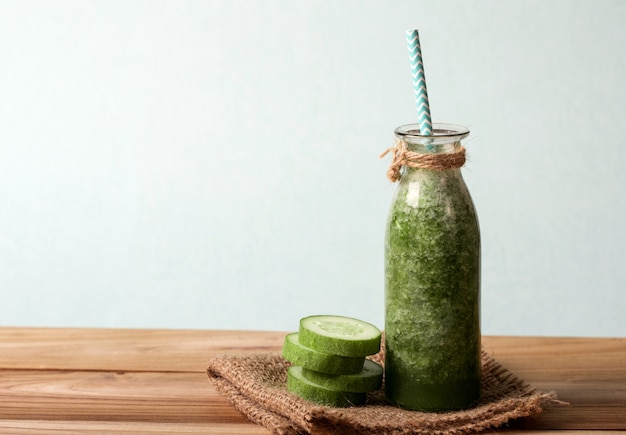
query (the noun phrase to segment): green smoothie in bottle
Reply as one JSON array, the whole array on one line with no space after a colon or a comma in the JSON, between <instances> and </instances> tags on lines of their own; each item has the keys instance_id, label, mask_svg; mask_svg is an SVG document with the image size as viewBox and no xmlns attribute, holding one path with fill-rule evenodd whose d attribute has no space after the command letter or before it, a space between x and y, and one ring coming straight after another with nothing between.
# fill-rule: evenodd
<instances>
[{"instance_id":1,"label":"green smoothie in bottle","mask_svg":"<svg viewBox=\"0 0 626 435\"><path fill-rule=\"evenodd\" d=\"M421 136L417 125L401 126L395 132L398 142L407 153L398 184L388 217L385 240L385 390L387 398L391 403L407 409L436 412L463 409L473 406L479 400L481 375L480 292L480 235L478 222L472 199L461 174L464 152L460 141L470 133L466 128L445 124L435 124L432 135Z\"/></svg>"}]
</instances>

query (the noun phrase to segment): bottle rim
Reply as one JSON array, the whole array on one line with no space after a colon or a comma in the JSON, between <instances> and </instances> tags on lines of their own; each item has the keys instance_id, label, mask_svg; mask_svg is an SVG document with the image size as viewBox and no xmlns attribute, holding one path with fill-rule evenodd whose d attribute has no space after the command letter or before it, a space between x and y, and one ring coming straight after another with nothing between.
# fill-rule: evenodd
<instances>
[{"instance_id":1,"label":"bottle rim","mask_svg":"<svg viewBox=\"0 0 626 435\"><path fill-rule=\"evenodd\" d=\"M414 123L399 126L394 130L394 134L399 138L404 140L410 143L434 145L460 141L468 136L470 132L468 128L454 124L442 123L433 123L432 135L421 135L420 124Z\"/></svg>"}]
</instances>

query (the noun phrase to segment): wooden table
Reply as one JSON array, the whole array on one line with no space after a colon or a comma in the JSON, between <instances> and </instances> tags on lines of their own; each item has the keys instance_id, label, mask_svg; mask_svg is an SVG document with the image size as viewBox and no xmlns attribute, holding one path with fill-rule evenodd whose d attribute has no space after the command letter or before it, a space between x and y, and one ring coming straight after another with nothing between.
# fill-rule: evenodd
<instances>
[{"instance_id":1,"label":"wooden table","mask_svg":"<svg viewBox=\"0 0 626 435\"><path fill-rule=\"evenodd\" d=\"M58 433L69 434L111 433L130 434L268 434L267 430L249 422L214 389L205 373L207 361L213 354L235 352L279 351L285 333L235 331L22 328L0 328L0 433L25 435ZM553 407L536 417L515 422L501 432L544 434L555 432L584 434L600 430L605 434L626 430L626 338L577 338L483 337L484 348L512 372L542 390L556 390L560 399L572 403L567 407Z\"/></svg>"}]
</instances>

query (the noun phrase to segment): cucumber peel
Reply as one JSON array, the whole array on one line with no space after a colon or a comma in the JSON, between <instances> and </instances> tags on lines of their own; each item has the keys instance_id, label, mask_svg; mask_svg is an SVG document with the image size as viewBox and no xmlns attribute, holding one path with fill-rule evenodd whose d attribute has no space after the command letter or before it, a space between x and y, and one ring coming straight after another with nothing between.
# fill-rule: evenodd
<instances>
[{"instance_id":1,"label":"cucumber peel","mask_svg":"<svg viewBox=\"0 0 626 435\"><path fill-rule=\"evenodd\" d=\"M365 393L356 393L330 389L317 384L305 378L302 373L302 367L298 366L292 366L288 368L287 379L288 390L307 400L323 405L335 407L348 407L354 405L364 404L366 397Z\"/></svg>"},{"instance_id":2,"label":"cucumber peel","mask_svg":"<svg viewBox=\"0 0 626 435\"><path fill-rule=\"evenodd\" d=\"M291 333L286 336L284 342L282 350L282 356L296 366L301 366L313 371L336 375L341 374L356 374L361 372L365 361L365 357L346 357L322 352L306 347L299 342L299 333Z\"/></svg>"},{"instance_id":3,"label":"cucumber peel","mask_svg":"<svg viewBox=\"0 0 626 435\"><path fill-rule=\"evenodd\" d=\"M301 344L307 347L321 352L348 357L362 357L377 353L380 349L381 331L372 324L357 319L341 316L327 315L308 316L300 320L299 339Z\"/></svg>"},{"instance_id":4,"label":"cucumber peel","mask_svg":"<svg viewBox=\"0 0 626 435\"><path fill-rule=\"evenodd\" d=\"M383 373L383 368L378 364L370 360L366 359L361 372L357 374L343 375L333 375L314 371L302 368L302 376L308 380L323 387L334 390L338 390L347 392L364 393L380 389L382 385Z\"/></svg>"}]
</instances>

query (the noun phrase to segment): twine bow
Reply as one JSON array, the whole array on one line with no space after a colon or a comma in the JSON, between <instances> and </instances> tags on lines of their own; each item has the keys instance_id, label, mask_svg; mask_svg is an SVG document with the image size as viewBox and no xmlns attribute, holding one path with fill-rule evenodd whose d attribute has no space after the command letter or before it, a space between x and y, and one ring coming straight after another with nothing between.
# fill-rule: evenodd
<instances>
[{"instance_id":1,"label":"twine bow","mask_svg":"<svg viewBox=\"0 0 626 435\"><path fill-rule=\"evenodd\" d=\"M395 146L389 148L382 153L379 158L385 157L388 153L392 153L392 161L387 172L387 176L390 181L395 182L401 178L401 168L404 166L414 168L442 170L462 167L465 163L466 159L465 154L465 148L461 146L458 150L453 153L431 154L425 154L412 151L409 150L406 141L402 140L397 140Z\"/></svg>"}]
</instances>

